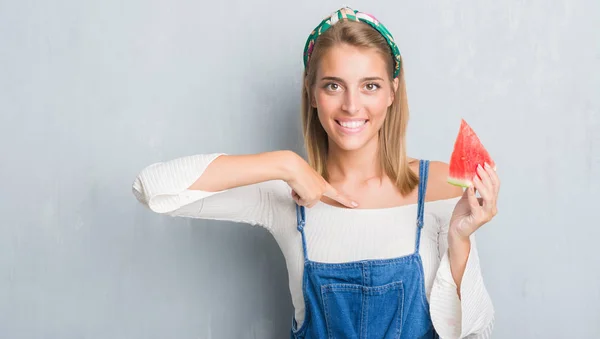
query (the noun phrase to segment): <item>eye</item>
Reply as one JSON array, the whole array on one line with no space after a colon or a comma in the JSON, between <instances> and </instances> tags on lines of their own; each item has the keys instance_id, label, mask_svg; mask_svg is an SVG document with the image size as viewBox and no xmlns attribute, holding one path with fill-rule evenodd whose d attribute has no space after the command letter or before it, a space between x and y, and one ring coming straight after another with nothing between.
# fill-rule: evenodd
<instances>
[{"instance_id":1,"label":"eye","mask_svg":"<svg viewBox=\"0 0 600 339\"><path fill-rule=\"evenodd\" d=\"M380 88L380 85L375 83L369 83L365 85L366 90L369 91L374 91Z\"/></svg>"},{"instance_id":2,"label":"eye","mask_svg":"<svg viewBox=\"0 0 600 339\"><path fill-rule=\"evenodd\" d=\"M332 91L336 91L340 90L340 88L339 84L335 83L328 83L323 87L327 90Z\"/></svg>"}]
</instances>

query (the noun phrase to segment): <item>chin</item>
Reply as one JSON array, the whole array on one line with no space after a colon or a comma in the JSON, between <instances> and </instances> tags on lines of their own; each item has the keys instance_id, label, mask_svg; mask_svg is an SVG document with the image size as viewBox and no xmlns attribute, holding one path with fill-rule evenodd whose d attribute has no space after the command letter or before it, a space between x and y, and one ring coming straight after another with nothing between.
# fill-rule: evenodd
<instances>
[{"instance_id":1,"label":"chin","mask_svg":"<svg viewBox=\"0 0 600 339\"><path fill-rule=\"evenodd\" d=\"M363 148L373 140L376 136L369 137L351 136L352 137L346 136L334 135L332 138L330 135L330 142L332 142L340 149L344 151L353 151L358 150Z\"/></svg>"}]
</instances>

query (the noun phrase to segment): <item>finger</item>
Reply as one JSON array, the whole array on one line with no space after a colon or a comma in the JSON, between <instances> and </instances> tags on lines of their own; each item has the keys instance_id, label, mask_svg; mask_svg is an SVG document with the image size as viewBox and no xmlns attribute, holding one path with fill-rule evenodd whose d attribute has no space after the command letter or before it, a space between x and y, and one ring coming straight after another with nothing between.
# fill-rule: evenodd
<instances>
[{"instance_id":1,"label":"finger","mask_svg":"<svg viewBox=\"0 0 600 339\"><path fill-rule=\"evenodd\" d=\"M305 204L299 199L294 199L295 203L300 206L302 206Z\"/></svg>"},{"instance_id":2,"label":"finger","mask_svg":"<svg viewBox=\"0 0 600 339\"><path fill-rule=\"evenodd\" d=\"M490 178L493 184L495 193L498 193L500 185L500 181L496 171L487 163L485 163L484 167L490 176Z\"/></svg>"},{"instance_id":3,"label":"finger","mask_svg":"<svg viewBox=\"0 0 600 339\"><path fill-rule=\"evenodd\" d=\"M306 200L300 197L296 198L298 199L295 199L298 205L303 206L307 206L309 202L309 201Z\"/></svg>"},{"instance_id":4,"label":"finger","mask_svg":"<svg viewBox=\"0 0 600 339\"><path fill-rule=\"evenodd\" d=\"M491 194L488 187L487 188L480 178L476 175L473 180L473 184L475 189L477 190L484 201L484 206L487 204L491 203Z\"/></svg>"},{"instance_id":5,"label":"finger","mask_svg":"<svg viewBox=\"0 0 600 339\"><path fill-rule=\"evenodd\" d=\"M479 175L484 175L484 178L488 178L490 182L483 182L488 187L488 191L490 195L488 203L488 210L494 213L499 188L497 184L495 183L495 179L497 179L497 176L495 172L488 163L485 163L484 168L480 168L480 172L485 172Z\"/></svg>"},{"instance_id":6,"label":"finger","mask_svg":"<svg viewBox=\"0 0 600 339\"><path fill-rule=\"evenodd\" d=\"M472 186L471 186L466 189L466 192L470 207L472 212L479 208L480 208L480 204L475 194L475 188Z\"/></svg>"},{"instance_id":7,"label":"finger","mask_svg":"<svg viewBox=\"0 0 600 339\"><path fill-rule=\"evenodd\" d=\"M292 195L292 199L297 203L295 204L301 205L300 201L301 199L299 195L295 192L293 190Z\"/></svg>"},{"instance_id":8,"label":"finger","mask_svg":"<svg viewBox=\"0 0 600 339\"><path fill-rule=\"evenodd\" d=\"M484 167L489 176L493 186L491 194L492 194L491 201L487 205L486 211L490 212L491 218L497 214L497 199L499 191L500 182L497 174L495 170L487 163L485 163Z\"/></svg>"},{"instance_id":9,"label":"finger","mask_svg":"<svg viewBox=\"0 0 600 339\"><path fill-rule=\"evenodd\" d=\"M483 219L488 220L496 214L497 212L495 201L495 199L492 194L488 189L476 175L473 181L476 189L479 190L482 200L483 211L486 216L482 216Z\"/></svg>"},{"instance_id":10,"label":"finger","mask_svg":"<svg viewBox=\"0 0 600 339\"><path fill-rule=\"evenodd\" d=\"M477 172L483 183L488 189L488 191L493 192L494 192L494 190L493 183L487 170L484 169L483 166L479 165L477 167Z\"/></svg>"},{"instance_id":11,"label":"finger","mask_svg":"<svg viewBox=\"0 0 600 339\"><path fill-rule=\"evenodd\" d=\"M350 208L354 208L358 206L356 202L342 194L341 194L334 189L330 184L326 183L326 189L323 195L328 197L340 203L341 204Z\"/></svg>"},{"instance_id":12,"label":"finger","mask_svg":"<svg viewBox=\"0 0 600 339\"><path fill-rule=\"evenodd\" d=\"M471 187L466 187L466 188L463 192L463 194L461 198L466 199L468 199L469 189Z\"/></svg>"}]
</instances>

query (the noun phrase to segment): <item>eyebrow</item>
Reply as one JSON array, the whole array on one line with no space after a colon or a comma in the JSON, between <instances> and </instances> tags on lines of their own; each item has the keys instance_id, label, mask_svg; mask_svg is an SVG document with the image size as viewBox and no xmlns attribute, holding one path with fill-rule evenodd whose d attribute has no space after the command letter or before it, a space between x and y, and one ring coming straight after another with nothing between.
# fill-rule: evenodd
<instances>
[{"instance_id":1,"label":"eyebrow","mask_svg":"<svg viewBox=\"0 0 600 339\"><path fill-rule=\"evenodd\" d=\"M338 77L327 76L322 78L321 77L321 81L329 80L330 81L344 82L344 80ZM361 79L360 78L360 82L369 81L374 81L376 80L381 81L385 81L380 77L366 77Z\"/></svg>"}]
</instances>

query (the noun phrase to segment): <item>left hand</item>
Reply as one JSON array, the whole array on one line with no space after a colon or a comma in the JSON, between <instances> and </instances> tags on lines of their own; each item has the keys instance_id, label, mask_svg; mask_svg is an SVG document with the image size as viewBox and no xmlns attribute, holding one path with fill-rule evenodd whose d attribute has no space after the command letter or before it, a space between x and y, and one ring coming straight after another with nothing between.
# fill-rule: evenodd
<instances>
[{"instance_id":1,"label":"left hand","mask_svg":"<svg viewBox=\"0 0 600 339\"><path fill-rule=\"evenodd\" d=\"M473 233L483 225L491 220L497 213L497 208L496 204L500 185L500 182L495 170L487 164L484 166L478 166L477 174L473 180L473 186L466 189L462 197L456 205L451 217L449 228L450 236L454 236L463 239L468 239L472 233ZM481 197L477 198L474 191L478 191Z\"/></svg>"}]
</instances>

